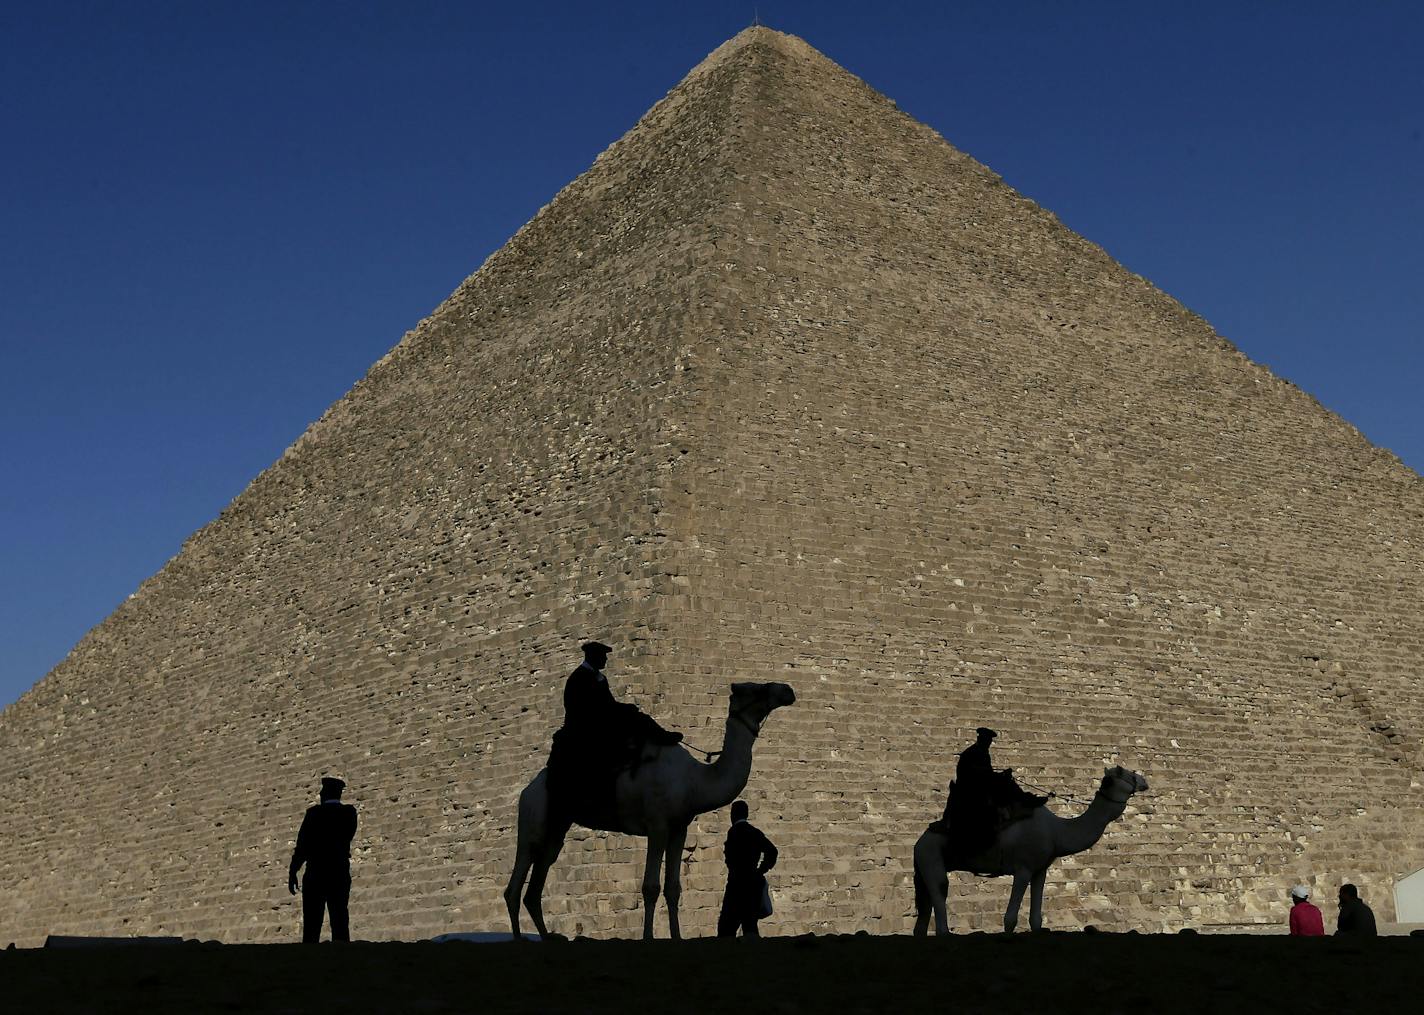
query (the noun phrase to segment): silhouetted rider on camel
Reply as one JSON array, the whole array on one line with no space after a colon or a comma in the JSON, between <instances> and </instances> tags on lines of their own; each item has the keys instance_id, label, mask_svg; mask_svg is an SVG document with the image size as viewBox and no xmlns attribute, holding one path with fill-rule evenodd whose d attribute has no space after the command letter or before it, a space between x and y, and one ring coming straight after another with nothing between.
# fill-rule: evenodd
<instances>
[{"instance_id":1,"label":"silhouetted rider on camel","mask_svg":"<svg viewBox=\"0 0 1424 1015\"><path fill-rule=\"evenodd\" d=\"M1000 828L1029 816L1034 809L1046 803L1048 797L1031 793L1018 786L1010 769L994 771L989 747L998 734L990 728L980 727L976 730L977 740L959 755L955 777L950 783L948 800L942 820L948 829L952 850L964 854L976 853L990 846Z\"/></svg>"},{"instance_id":2,"label":"silhouetted rider on camel","mask_svg":"<svg viewBox=\"0 0 1424 1015\"><path fill-rule=\"evenodd\" d=\"M565 719L563 727L555 733L547 768L551 803L572 816L579 807L612 808L615 777L624 768L636 764L645 745L666 746L682 742L683 734L666 730L632 703L617 702L603 673L611 648L592 640L582 645L585 661L568 677L564 692Z\"/></svg>"}]
</instances>

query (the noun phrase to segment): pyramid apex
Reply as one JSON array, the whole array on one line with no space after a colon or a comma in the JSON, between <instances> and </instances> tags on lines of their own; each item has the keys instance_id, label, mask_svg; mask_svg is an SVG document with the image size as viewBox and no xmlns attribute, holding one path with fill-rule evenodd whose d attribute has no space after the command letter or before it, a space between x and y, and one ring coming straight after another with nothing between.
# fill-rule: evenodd
<instances>
[{"instance_id":1,"label":"pyramid apex","mask_svg":"<svg viewBox=\"0 0 1424 1015\"><path fill-rule=\"evenodd\" d=\"M740 40L747 41L758 39L768 39L785 35L757 22L743 29L729 40L733 42Z\"/></svg>"},{"instance_id":2,"label":"pyramid apex","mask_svg":"<svg viewBox=\"0 0 1424 1015\"><path fill-rule=\"evenodd\" d=\"M828 59L799 37L772 29L760 24L755 24L743 29L718 47L688 75L691 76L716 66L741 51L752 46L762 46L787 54L812 55Z\"/></svg>"}]
</instances>

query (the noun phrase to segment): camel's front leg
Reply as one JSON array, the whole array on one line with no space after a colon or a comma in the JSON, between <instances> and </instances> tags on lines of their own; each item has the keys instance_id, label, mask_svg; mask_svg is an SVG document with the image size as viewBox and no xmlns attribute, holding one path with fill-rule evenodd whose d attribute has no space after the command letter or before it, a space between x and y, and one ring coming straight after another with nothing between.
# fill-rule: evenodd
<instances>
[{"instance_id":1,"label":"camel's front leg","mask_svg":"<svg viewBox=\"0 0 1424 1015\"><path fill-rule=\"evenodd\" d=\"M1047 866L1032 875L1030 901L1030 925L1032 931L1040 931L1042 927L1042 906L1043 894L1046 880Z\"/></svg>"},{"instance_id":2,"label":"camel's front leg","mask_svg":"<svg viewBox=\"0 0 1424 1015\"><path fill-rule=\"evenodd\" d=\"M1030 876L1027 871L1015 871L1012 890L1004 918L1004 932L1013 933L1017 924L1019 912L1023 896L1029 884Z\"/></svg>"},{"instance_id":3,"label":"camel's front leg","mask_svg":"<svg viewBox=\"0 0 1424 1015\"><path fill-rule=\"evenodd\" d=\"M664 853L664 883L663 894L667 905L670 936L673 940L681 939L678 908L681 891L681 859L687 833L687 825L670 831Z\"/></svg>"},{"instance_id":4,"label":"camel's front leg","mask_svg":"<svg viewBox=\"0 0 1424 1015\"><path fill-rule=\"evenodd\" d=\"M666 831L649 831L645 871L642 884L642 894L644 902L644 927L643 938L650 941L654 936L654 921L656 905L660 892L660 869L663 863L668 839Z\"/></svg>"}]
</instances>

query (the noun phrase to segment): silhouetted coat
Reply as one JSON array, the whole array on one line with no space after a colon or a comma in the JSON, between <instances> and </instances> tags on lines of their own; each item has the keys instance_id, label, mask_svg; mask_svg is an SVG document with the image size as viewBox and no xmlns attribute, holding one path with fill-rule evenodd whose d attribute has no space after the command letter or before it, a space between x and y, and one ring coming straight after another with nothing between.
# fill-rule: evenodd
<instances>
[{"instance_id":1,"label":"silhouetted coat","mask_svg":"<svg viewBox=\"0 0 1424 1015\"><path fill-rule=\"evenodd\" d=\"M1375 916L1369 906L1360 899L1354 898L1340 904L1336 935L1377 936Z\"/></svg>"},{"instance_id":2,"label":"silhouetted coat","mask_svg":"<svg viewBox=\"0 0 1424 1015\"><path fill-rule=\"evenodd\" d=\"M567 679L564 691L565 722L554 736L547 768L548 788L555 806L562 811L594 817L605 815L614 806L616 773L636 762L643 743L672 744L680 740L682 735L670 733L631 703L619 702L613 696L605 676L587 664L582 664Z\"/></svg>"},{"instance_id":3,"label":"silhouetted coat","mask_svg":"<svg viewBox=\"0 0 1424 1015\"><path fill-rule=\"evenodd\" d=\"M981 792L987 796L991 791L994 772L989 748L987 744L977 741L959 754L956 770L956 781L961 789L967 792Z\"/></svg>"},{"instance_id":4,"label":"silhouetted coat","mask_svg":"<svg viewBox=\"0 0 1424 1015\"><path fill-rule=\"evenodd\" d=\"M763 875L775 866L778 856L778 850L763 833L748 821L744 819L733 824L724 843L724 860L728 869L729 880Z\"/></svg>"},{"instance_id":5,"label":"silhouetted coat","mask_svg":"<svg viewBox=\"0 0 1424 1015\"><path fill-rule=\"evenodd\" d=\"M733 937L739 927L745 936L758 936L756 924L760 918L762 893L765 885L765 875L776 863L778 851L765 835L748 821L742 820L732 824L724 845L724 857L728 870L728 881L718 922L718 937Z\"/></svg>"},{"instance_id":6,"label":"silhouetted coat","mask_svg":"<svg viewBox=\"0 0 1424 1015\"><path fill-rule=\"evenodd\" d=\"M549 790L556 807L573 814L592 808L593 813L610 810L614 801L614 777L631 755L630 731L638 715L636 706L616 701L604 674L583 663L567 679L564 690L565 723L554 735L547 768Z\"/></svg>"},{"instance_id":7,"label":"silhouetted coat","mask_svg":"<svg viewBox=\"0 0 1424 1015\"><path fill-rule=\"evenodd\" d=\"M987 846L992 840L997 822L997 812L994 799L995 774L988 745L977 741L959 754L955 777L951 782L943 820L948 823L954 848L961 853L973 853Z\"/></svg>"},{"instance_id":8,"label":"silhouetted coat","mask_svg":"<svg viewBox=\"0 0 1424 1015\"><path fill-rule=\"evenodd\" d=\"M295 873L305 862L309 871L313 869L349 871L350 845L357 829L358 820L356 807L337 801L327 801L308 808L299 831L290 867Z\"/></svg>"},{"instance_id":9,"label":"silhouetted coat","mask_svg":"<svg viewBox=\"0 0 1424 1015\"><path fill-rule=\"evenodd\" d=\"M603 674L587 665L580 665L568 678L564 691L565 727L579 729L592 726L596 727L611 721L619 707Z\"/></svg>"},{"instance_id":10,"label":"silhouetted coat","mask_svg":"<svg viewBox=\"0 0 1424 1015\"><path fill-rule=\"evenodd\" d=\"M357 812L354 806L336 801L325 801L308 809L299 831L290 866L291 877L305 864L306 870L302 880L303 908L303 942L314 943L319 940L324 915L329 911L333 941L349 941L350 846L357 828Z\"/></svg>"}]
</instances>

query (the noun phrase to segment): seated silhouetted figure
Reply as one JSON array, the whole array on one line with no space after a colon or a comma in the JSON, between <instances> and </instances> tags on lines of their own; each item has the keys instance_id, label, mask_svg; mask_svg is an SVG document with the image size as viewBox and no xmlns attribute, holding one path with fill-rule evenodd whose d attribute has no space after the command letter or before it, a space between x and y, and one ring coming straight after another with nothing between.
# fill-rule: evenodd
<instances>
[{"instance_id":1,"label":"seated silhouetted figure","mask_svg":"<svg viewBox=\"0 0 1424 1015\"><path fill-rule=\"evenodd\" d=\"M555 735L547 768L550 794L555 805L570 813L590 807L600 810L611 808L617 773L636 761L645 745L673 745L683 740L683 734L666 730L632 704L617 702L603 673L611 648L596 641L583 644L584 662L569 676L564 689L565 725Z\"/></svg>"},{"instance_id":2,"label":"seated silhouetted figure","mask_svg":"<svg viewBox=\"0 0 1424 1015\"><path fill-rule=\"evenodd\" d=\"M1310 891L1309 887L1303 884L1299 884L1291 889L1292 907L1289 920L1289 932L1291 936L1323 936L1325 932L1321 911L1309 901Z\"/></svg>"},{"instance_id":3,"label":"seated silhouetted figure","mask_svg":"<svg viewBox=\"0 0 1424 1015\"><path fill-rule=\"evenodd\" d=\"M1030 815L1034 809L1046 802L1047 798L1029 793L1018 786L1010 769L994 771L989 747L998 734L990 728L980 727L976 730L977 740L959 755L955 777L951 782L943 820L948 826L952 851L967 856L977 853L991 845L998 831L1007 824Z\"/></svg>"},{"instance_id":4,"label":"seated silhouetted figure","mask_svg":"<svg viewBox=\"0 0 1424 1015\"><path fill-rule=\"evenodd\" d=\"M735 937L739 927L745 937L758 937L757 920L768 914L762 909L766 889L765 874L775 865L778 853L776 848L764 834L749 822L749 805L738 799L731 807L732 822L724 846L724 856L728 872L728 879L717 927L718 937Z\"/></svg>"},{"instance_id":5,"label":"seated silhouetted figure","mask_svg":"<svg viewBox=\"0 0 1424 1015\"><path fill-rule=\"evenodd\" d=\"M1339 910L1336 935L1343 936L1361 936L1372 937L1377 935L1376 921L1371 908L1359 897L1358 890L1355 885L1346 883L1340 887L1339 894Z\"/></svg>"},{"instance_id":6,"label":"seated silhouetted figure","mask_svg":"<svg viewBox=\"0 0 1424 1015\"><path fill-rule=\"evenodd\" d=\"M289 893L297 894L297 873L305 863L306 869L301 885L303 900L303 943L319 943L325 910L329 911L332 941L350 941L348 906L351 882L349 852L357 827L356 807L340 802L345 783L337 778L325 777L321 780L320 803L307 810L298 834L289 869Z\"/></svg>"}]
</instances>

